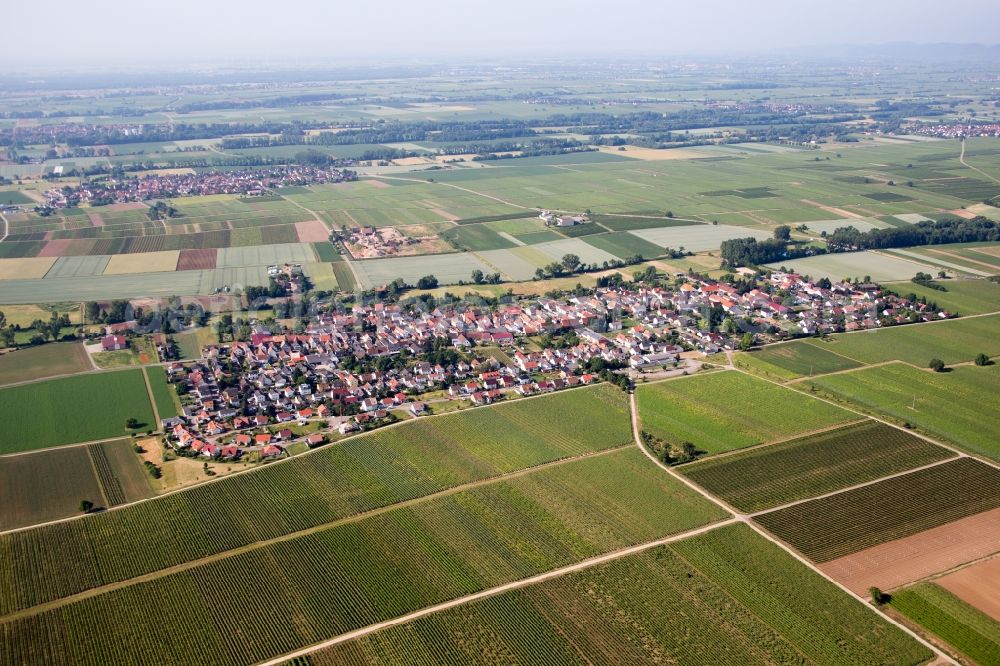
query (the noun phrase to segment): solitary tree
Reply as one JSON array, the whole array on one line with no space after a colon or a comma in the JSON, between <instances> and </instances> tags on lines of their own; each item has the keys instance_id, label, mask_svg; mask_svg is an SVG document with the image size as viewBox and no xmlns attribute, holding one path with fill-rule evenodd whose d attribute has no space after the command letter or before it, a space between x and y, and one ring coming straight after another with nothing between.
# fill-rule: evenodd
<instances>
[{"instance_id":1,"label":"solitary tree","mask_svg":"<svg viewBox=\"0 0 1000 666\"><path fill-rule=\"evenodd\" d=\"M991 362L989 357L984 353L979 353L975 359L975 365L981 367L985 366L990 365Z\"/></svg>"},{"instance_id":2,"label":"solitary tree","mask_svg":"<svg viewBox=\"0 0 1000 666\"><path fill-rule=\"evenodd\" d=\"M580 257L575 254L569 253L563 256L562 261L563 266L570 272L575 272L581 263Z\"/></svg>"},{"instance_id":3,"label":"solitary tree","mask_svg":"<svg viewBox=\"0 0 1000 666\"><path fill-rule=\"evenodd\" d=\"M89 513L94 507L93 501L85 500L81 500L79 506L79 510L83 513Z\"/></svg>"},{"instance_id":4,"label":"solitary tree","mask_svg":"<svg viewBox=\"0 0 1000 666\"><path fill-rule=\"evenodd\" d=\"M433 275L428 275L420 278L417 283L417 287L420 289L432 289L437 288L438 284L438 279Z\"/></svg>"},{"instance_id":5,"label":"solitary tree","mask_svg":"<svg viewBox=\"0 0 1000 666\"><path fill-rule=\"evenodd\" d=\"M869 588L869 593L873 603L877 605L882 605L888 601L888 596L880 590L880 588L874 586Z\"/></svg>"},{"instance_id":6,"label":"solitary tree","mask_svg":"<svg viewBox=\"0 0 1000 666\"><path fill-rule=\"evenodd\" d=\"M754 339L753 334L747 331L742 337L740 344L740 348L742 351L746 351L753 345Z\"/></svg>"},{"instance_id":7,"label":"solitary tree","mask_svg":"<svg viewBox=\"0 0 1000 666\"><path fill-rule=\"evenodd\" d=\"M937 358L934 358L930 360L928 367L936 372L943 372L946 367L943 361Z\"/></svg>"},{"instance_id":8,"label":"solitary tree","mask_svg":"<svg viewBox=\"0 0 1000 666\"><path fill-rule=\"evenodd\" d=\"M780 225L774 229L773 234L774 238L778 240L786 241L790 241L790 233L791 229L789 225Z\"/></svg>"},{"instance_id":9,"label":"solitary tree","mask_svg":"<svg viewBox=\"0 0 1000 666\"><path fill-rule=\"evenodd\" d=\"M140 424L136 418L131 417L126 420L125 424L125 428L129 430L134 430L138 428Z\"/></svg>"}]
</instances>

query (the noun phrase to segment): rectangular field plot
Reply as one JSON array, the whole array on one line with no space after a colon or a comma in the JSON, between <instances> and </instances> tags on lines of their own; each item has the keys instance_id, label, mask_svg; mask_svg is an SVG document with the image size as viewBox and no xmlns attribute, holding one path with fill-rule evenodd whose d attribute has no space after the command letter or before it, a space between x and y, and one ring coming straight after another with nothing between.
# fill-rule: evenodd
<instances>
[{"instance_id":1,"label":"rectangular field plot","mask_svg":"<svg viewBox=\"0 0 1000 666\"><path fill-rule=\"evenodd\" d=\"M142 425L141 430L154 429L152 409L140 369L116 372L79 375L0 389L0 421L4 426L0 431L0 453L10 453L125 435L124 423L129 418L136 418Z\"/></svg>"},{"instance_id":2,"label":"rectangular field plot","mask_svg":"<svg viewBox=\"0 0 1000 666\"><path fill-rule=\"evenodd\" d=\"M970 458L962 458L876 483L757 516L754 520L816 562L821 563L883 543L902 538L955 520L1000 507L1000 470Z\"/></svg>"},{"instance_id":3,"label":"rectangular field plot","mask_svg":"<svg viewBox=\"0 0 1000 666\"><path fill-rule=\"evenodd\" d=\"M771 265L776 268L783 265L787 270L818 279L824 277L833 280L841 280L847 278L862 278L867 275L873 280L881 282L902 280L911 278L919 272L935 273L936 269L932 265L876 251L864 251L861 252L837 253L791 260Z\"/></svg>"},{"instance_id":4,"label":"rectangular field plot","mask_svg":"<svg viewBox=\"0 0 1000 666\"><path fill-rule=\"evenodd\" d=\"M986 317L963 318L926 324L886 328L831 336L833 341L811 343L819 347L865 363L874 363L891 360L901 360L920 367L926 367L931 358L939 358L947 364L973 360L978 353L985 353L989 356L1000 355L1000 315L991 315Z\"/></svg>"},{"instance_id":5,"label":"rectangular field plot","mask_svg":"<svg viewBox=\"0 0 1000 666\"><path fill-rule=\"evenodd\" d=\"M807 222L808 233L813 234L819 234L823 232L832 233L839 228L852 227L862 232L866 232L872 229L888 226L884 223L880 222L876 224L870 221L851 218L845 219Z\"/></svg>"},{"instance_id":6,"label":"rectangular field plot","mask_svg":"<svg viewBox=\"0 0 1000 666\"><path fill-rule=\"evenodd\" d=\"M414 284L423 276L434 275L441 284L452 284L462 280L469 280L472 271L478 269L485 273L496 272L469 252L449 254L365 260L350 262L358 275L363 287L370 288L387 284L398 278L402 278L407 283Z\"/></svg>"},{"instance_id":7,"label":"rectangular field plot","mask_svg":"<svg viewBox=\"0 0 1000 666\"><path fill-rule=\"evenodd\" d=\"M81 343L52 343L10 352L0 356L0 385L34 380L58 375L78 373L92 369L88 354Z\"/></svg>"},{"instance_id":8,"label":"rectangular field plot","mask_svg":"<svg viewBox=\"0 0 1000 666\"><path fill-rule=\"evenodd\" d=\"M901 363L895 363L809 380L808 385L816 387L819 392L873 411L889 415L899 422L909 422L929 433L968 451L1000 460L1000 405L994 396L1000 395L1000 366L993 365L986 367L962 366L945 373L923 371Z\"/></svg>"},{"instance_id":9,"label":"rectangular field plot","mask_svg":"<svg viewBox=\"0 0 1000 666\"><path fill-rule=\"evenodd\" d=\"M492 250L512 247L516 244L504 238L496 231L483 224L459 226L447 230L440 234L442 238L452 243L460 249L477 251L482 250Z\"/></svg>"},{"instance_id":10,"label":"rectangular field plot","mask_svg":"<svg viewBox=\"0 0 1000 666\"><path fill-rule=\"evenodd\" d=\"M1000 664L1000 621L987 615L937 584L928 582L892 594L891 607L910 620L937 636L963 655L979 664Z\"/></svg>"},{"instance_id":11,"label":"rectangular field plot","mask_svg":"<svg viewBox=\"0 0 1000 666\"><path fill-rule=\"evenodd\" d=\"M661 247L625 232L602 234L583 238L584 242L614 255L622 259L638 255L648 259L662 255L664 251Z\"/></svg>"},{"instance_id":12,"label":"rectangular field plot","mask_svg":"<svg viewBox=\"0 0 1000 666\"><path fill-rule=\"evenodd\" d=\"M720 372L638 386L637 394L642 429L671 443L691 442L700 450L710 453L719 453L854 420L855 415L826 403L738 372Z\"/></svg>"},{"instance_id":13,"label":"rectangular field plot","mask_svg":"<svg viewBox=\"0 0 1000 666\"><path fill-rule=\"evenodd\" d=\"M268 538L274 538L464 484L561 459L630 444L632 438L625 393L604 385L406 423L400 427L376 431L248 474L231 477L67 525L42 527L15 537L0 535L0 554L25 548L36 554L20 558L0 556L0 615L111 582L123 580ZM68 571L57 546L61 543L75 543L87 565ZM574 414L574 429L567 429L559 419L568 412ZM254 521L245 521L247 505L255 507ZM193 535L190 539L176 539L177 534Z\"/></svg>"},{"instance_id":14,"label":"rectangular field plot","mask_svg":"<svg viewBox=\"0 0 1000 666\"><path fill-rule=\"evenodd\" d=\"M59 257L45 276L49 279L58 278L72 278L98 276L102 274L107 266L111 257L106 255Z\"/></svg>"},{"instance_id":15,"label":"rectangular field plot","mask_svg":"<svg viewBox=\"0 0 1000 666\"><path fill-rule=\"evenodd\" d=\"M72 516L79 515L80 500L89 500L99 507L105 505L99 485L85 447L69 447L33 453L28 455L0 456L0 530L7 530Z\"/></svg>"},{"instance_id":16,"label":"rectangular field plot","mask_svg":"<svg viewBox=\"0 0 1000 666\"><path fill-rule=\"evenodd\" d=\"M499 271L510 280L519 281L529 280L533 277L538 266L525 260L508 249L477 252L476 256L491 266L495 267L495 271Z\"/></svg>"},{"instance_id":17,"label":"rectangular field plot","mask_svg":"<svg viewBox=\"0 0 1000 666\"><path fill-rule=\"evenodd\" d=\"M600 264L606 261L612 261L618 259L615 255L589 244L583 240L576 238L536 244L530 248L542 253L554 261L561 261L566 254L576 254L583 262Z\"/></svg>"},{"instance_id":18,"label":"rectangular field plot","mask_svg":"<svg viewBox=\"0 0 1000 666\"><path fill-rule=\"evenodd\" d=\"M236 268L250 266L260 266L277 265L287 263L305 263L315 261L316 257L310 244L304 243L286 243L282 244L232 248L222 248L218 250L217 268Z\"/></svg>"},{"instance_id":19,"label":"rectangular field plot","mask_svg":"<svg viewBox=\"0 0 1000 666\"><path fill-rule=\"evenodd\" d=\"M714 459L709 459L679 468L683 474L743 512L752 512L810 497L953 457L954 453L904 431L873 421L868 420L826 432Z\"/></svg>"},{"instance_id":20,"label":"rectangular field plot","mask_svg":"<svg viewBox=\"0 0 1000 666\"><path fill-rule=\"evenodd\" d=\"M55 257L29 257L25 258L18 258L0 259L0 280L15 279L19 279L40 278L44 277L56 261Z\"/></svg>"},{"instance_id":21,"label":"rectangular field plot","mask_svg":"<svg viewBox=\"0 0 1000 666\"><path fill-rule=\"evenodd\" d=\"M108 275L162 272L172 272L177 268L179 253L178 249L158 252L139 253L124 255L116 255L111 257L105 269L103 274Z\"/></svg>"},{"instance_id":22,"label":"rectangular field plot","mask_svg":"<svg viewBox=\"0 0 1000 666\"><path fill-rule=\"evenodd\" d=\"M735 364L755 374L778 379L793 379L797 377L834 372L859 367L861 363L805 341L799 341L777 345L770 345L758 351L737 355L733 358Z\"/></svg>"},{"instance_id":23,"label":"rectangular field plot","mask_svg":"<svg viewBox=\"0 0 1000 666\"><path fill-rule=\"evenodd\" d=\"M211 280L210 271L179 271L181 272L120 275L102 275L74 278L48 278L40 280L18 280L0 281L0 303L56 303L60 302L177 295L191 295L211 293L207 286Z\"/></svg>"},{"instance_id":24,"label":"rectangular field plot","mask_svg":"<svg viewBox=\"0 0 1000 666\"><path fill-rule=\"evenodd\" d=\"M307 657L311 666L434 664L480 664L485 655L504 655L502 661L514 664L589 664L602 665L668 663L692 665L790 663L806 660L812 664L885 663L916 664L931 657L930 651L744 526L727 526L697 537L658 547L585 570L454 608L323 650Z\"/></svg>"},{"instance_id":25,"label":"rectangular field plot","mask_svg":"<svg viewBox=\"0 0 1000 666\"><path fill-rule=\"evenodd\" d=\"M659 247L682 248L692 251L714 250L719 248L723 240L751 237L761 240L771 237L770 233L747 228L724 225L713 225L703 224L688 226L645 229L637 230L628 232Z\"/></svg>"},{"instance_id":26,"label":"rectangular field plot","mask_svg":"<svg viewBox=\"0 0 1000 666\"><path fill-rule=\"evenodd\" d=\"M235 617L244 609L266 600L270 612L241 615L241 632L208 632L208 642L198 637L199 663L254 663L315 642L314 636L332 636L460 596L522 578L629 545L658 539L723 517L725 513L650 463L642 453L630 447L607 455L577 460L340 524L153 579L3 625L0 642L8 655L32 644L47 652L33 655L47 663L84 650L96 661L146 662L177 642L170 631L153 631L168 617L203 625L218 617ZM80 616L86 630L52 642L38 640L50 622ZM245 576L238 572L266 570L280 563L281 576ZM199 601L175 592L179 589L203 589ZM109 621L120 611L134 619L126 624ZM153 602L163 615L140 612ZM103 640L82 639L99 631Z\"/></svg>"},{"instance_id":27,"label":"rectangular field plot","mask_svg":"<svg viewBox=\"0 0 1000 666\"><path fill-rule=\"evenodd\" d=\"M176 270L180 271L189 270L203 270L216 268L217 264L217 256L218 250L214 248L208 249L198 249L180 250L176 266Z\"/></svg>"}]
</instances>

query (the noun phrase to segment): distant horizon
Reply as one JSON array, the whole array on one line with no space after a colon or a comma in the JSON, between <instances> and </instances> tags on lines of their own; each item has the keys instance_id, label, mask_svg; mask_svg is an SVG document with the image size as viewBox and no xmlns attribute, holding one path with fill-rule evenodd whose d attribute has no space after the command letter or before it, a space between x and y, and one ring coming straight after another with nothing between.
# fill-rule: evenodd
<instances>
[{"instance_id":1,"label":"distant horizon","mask_svg":"<svg viewBox=\"0 0 1000 666\"><path fill-rule=\"evenodd\" d=\"M387 0L373 6L293 0L277 8L260 0L219 0L209 3L179 0L156 16L116 0L95 0L89 4L57 0L47 10L43 25L30 6L17 2L5 12L6 24L18 28L7 31L0 45L0 72L31 71L41 67L187 66L210 63L306 62L343 59L361 61L436 60L441 58L630 57L683 58L793 54L834 49L871 48L889 44L997 46L994 26L1000 23L1000 4L985 0L953 0L944 12L939 4L921 0L874 3L850 0L822 7L790 0L766 0L750 5L735 5L724 0L704 0L696 4L626 0L611 6L592 0L507 0L500 5L469 0L433 0L427 4Z\"/></svg>"}]
</instances>

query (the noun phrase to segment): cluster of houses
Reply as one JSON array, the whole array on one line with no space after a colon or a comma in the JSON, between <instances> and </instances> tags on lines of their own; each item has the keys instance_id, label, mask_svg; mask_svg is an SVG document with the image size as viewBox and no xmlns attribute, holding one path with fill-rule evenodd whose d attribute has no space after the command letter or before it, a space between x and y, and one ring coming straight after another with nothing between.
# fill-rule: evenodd
<instances>
[{"instance_id":1,"label":"cluster of houses","mask_svg":"<svg viewBox=\"0 0 1000 666\"><path fill-rule=\"evenodd\" d=\"M919 122L906 124L901 128L900 133L930 136L942 138L989 137L1000 137L1000 123L993 122L959 123L943 123L931 124Z\"/></svg>"},{"instance_id":2,"label":"cluster of houses","mask_svg":"<svg viewBox=\"0 0 1000 666\"><path fill-rule=\"evenodd\" d=\"M538 217L548 226L561 227L570 227L588 223L589 219L584 215L558 215L548 210L543 210Z\"/></svg>"},{"instance_id":3,"label":"cluster of houses","mask_svg":"<svg viewBox=\"0 0 1000 666\"><path fill-rule=\"evenodd\" d=\"M429 308L380 302L316 314L302 333L274 332L257 324L247 340L205 347L199 362L171 364L166 368L172 383L185 385L183 414L162 424L171 447L206 457L234 458L252 449L264 458L280 455L290 439L302 439L312 446L323 442L321 431L343 434L425 414L436 400L466 400L474 405L486 405L512 393L528 395L597 382L594 366L641 370L674 365L685 352L713 353L738 347L746 331L704 323L720 317L752 323L758 343L797 335L853 330L942 318L950 315L881 290L876 284L836 283L824 288L795 274L773 273L749 289L695 277L677 276L673 287L632 285L603 288L561 299L543 297L520 300L493 308L456 306ZM444 339L457 352L447 364L429 361L429 350ZM307 437L293 438L291 426L315 424ZM481 347L497 348L501 353L476 354Z\"/></svg>"},{"instance_id":4,"label":"cluster of houses","mask_svg":"<svg viewBox=\"0 0 1000 666\"><path fill-rule=\"evenodd\" d=\"M244 196L259 196L267 194L274 188L349 181L358 178L354 171L329 167L291 165L227 171L208 171L196 173L153 174L135 178L114 178L51 189L45 193L48 208L60 209L86 202L115 203L141 202L153 199L216 194L236 194Z\"/></svg>"}]
</instances>

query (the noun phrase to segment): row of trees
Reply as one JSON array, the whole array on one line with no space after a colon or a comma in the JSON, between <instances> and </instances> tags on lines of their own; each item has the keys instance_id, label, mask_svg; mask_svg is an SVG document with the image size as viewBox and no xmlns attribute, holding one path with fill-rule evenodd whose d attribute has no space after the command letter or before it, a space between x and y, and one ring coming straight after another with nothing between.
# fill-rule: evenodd
<instances>
[{"instance_id":1,"label":"row of trees","mask_svg":"<svg viewBox=\"0 0 1000 666\"><path fill-rule=\"evenodd\" d=\"M902 227L894 227L883 229L873 229L867 232L862 232L852 227L839 228L825 237L830 251L848 251L870 249L878 249L965 242L1000 241L1000 224L979 215L972 219L949 218L938 221L924 221Z\"/></svg>"}]
</instances>

